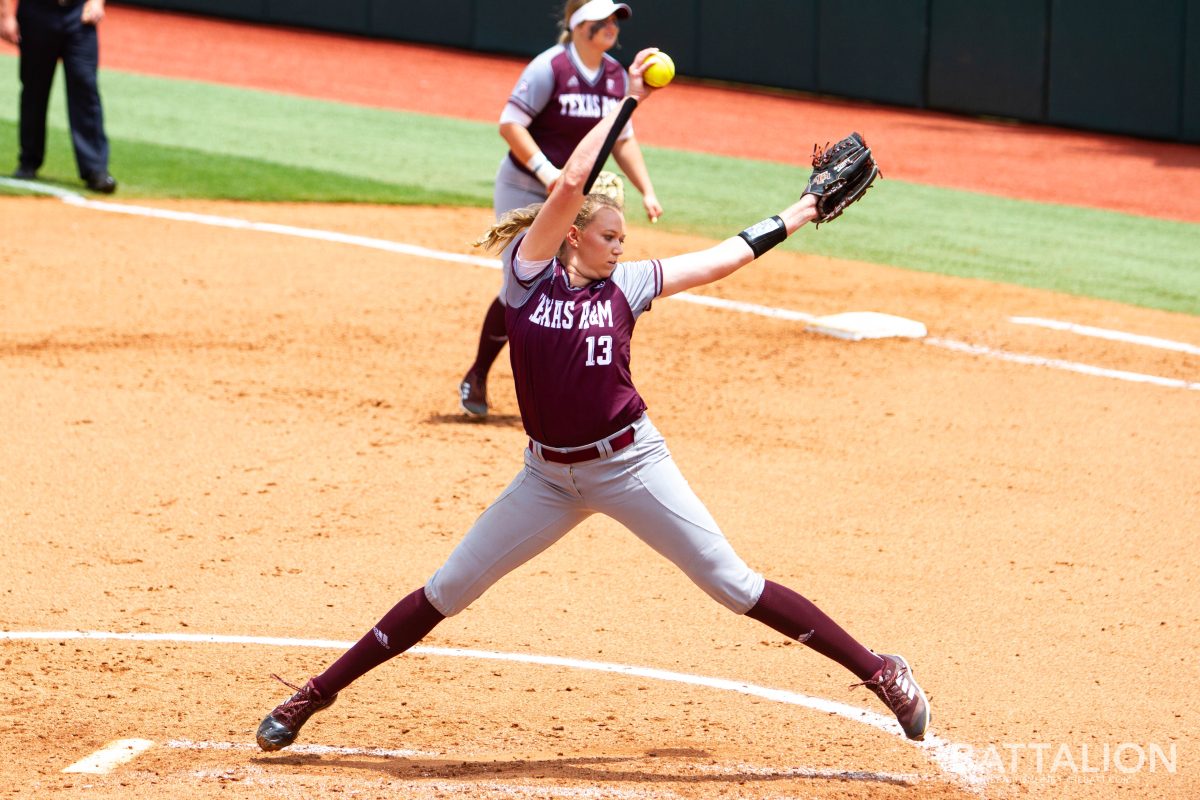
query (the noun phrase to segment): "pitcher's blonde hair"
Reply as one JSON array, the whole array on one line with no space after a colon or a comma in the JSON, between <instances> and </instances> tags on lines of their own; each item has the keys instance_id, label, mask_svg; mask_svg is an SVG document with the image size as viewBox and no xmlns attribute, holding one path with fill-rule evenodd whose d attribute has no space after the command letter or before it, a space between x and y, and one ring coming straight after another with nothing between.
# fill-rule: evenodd
<instances>
[{"instance_id":1,"label":"pitcher's blonde hair","mask_svg":"<svg viewBox=\"0 0 1200 800\"><path fill-rule=\"evenodd\" d=\"M507 212L472 245L488 252L500 252L523 231L530 227L545 203L539 203ZM622 208L614 198L608 195L594 193L586 196L573 224L581 231L587 227L601 208L611 208L621 213Z\"/></svg>"}]
</instances>

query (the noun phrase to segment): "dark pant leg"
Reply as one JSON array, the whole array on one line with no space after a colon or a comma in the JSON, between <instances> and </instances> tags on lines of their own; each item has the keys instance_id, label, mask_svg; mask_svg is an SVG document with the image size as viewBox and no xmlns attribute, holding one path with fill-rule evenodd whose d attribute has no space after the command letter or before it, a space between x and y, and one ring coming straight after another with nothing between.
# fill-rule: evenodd
<instances>
[{"instance_id":1,"label":"dark pant leg","mask_svg":"<svg viewBox=\"0 0 1200 800\"><path fill-rule=\"evenodd\" d=\"M67 13L63 53L69 123L80 177L86 179L94 174L107 172L110 148L103 125L103 115L98 86L98 38L96 26L81 23L82 6L78 6Z\"/></svg>"},{"instance_id":2,"label":"dark pant leg","mask_svg":"<svg viewBox=\"0 0 1200 800\"><path fill-rule=\"evenodd\" d=\"M19 3L17 16L21 34L20 51L20 77L22 85L20 108L20 149L19 164L37 170L43 163L45 154L46 122L48 103L55 71L62 47L61 27L58 18L62 13L55 9L33 1Z\"/></svg>"}]
</instances>

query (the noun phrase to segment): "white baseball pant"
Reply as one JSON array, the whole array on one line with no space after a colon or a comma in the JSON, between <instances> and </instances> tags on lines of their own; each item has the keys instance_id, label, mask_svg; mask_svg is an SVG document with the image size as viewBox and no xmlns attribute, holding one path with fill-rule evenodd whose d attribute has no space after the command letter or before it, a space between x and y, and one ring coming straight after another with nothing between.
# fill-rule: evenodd
<instances>
[{"instance_id":1,"label":"white baseball pant","mask_svg":"<svg viewBox=\"0 0 1200 800\"><path fill-rule=\"evenodd\" d=\"M572 465L546 462L527 449L524 469L480 517L426 586L426 595L433 606L446 617L459 613L501 578L548 548L593 513L602 513L623 524L656 551L671 561L717 602L742 615L757 603L765 585L762 575L751 570L737 554L676 466L661 435L645 414L634 424L635 440L630 446L608 457Z\"/></svg>"}]
</instances>

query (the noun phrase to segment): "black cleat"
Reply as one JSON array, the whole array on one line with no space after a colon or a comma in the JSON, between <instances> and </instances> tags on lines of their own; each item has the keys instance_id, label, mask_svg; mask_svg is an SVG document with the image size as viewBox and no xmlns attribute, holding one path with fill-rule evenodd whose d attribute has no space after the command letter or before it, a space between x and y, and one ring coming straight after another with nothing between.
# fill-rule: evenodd
<instances>
[{"instance_id":1,"label":"black cleat","mask_svg":"<svg viewBox=\"0 0 1200 800\"><path fill-rule=\"evenodd\" d=\"M330 706L337 700L337 693L328 698L322 697L311 678L302 688L296 687L275 675L274 677L296 692L292 697L277 707L263 719L257 731L256 740L261 749L265 751L277 751L292 744L303 726L313 714Z\"/></svg>"},{"instance_id":2,"label":"black cleat","mask_svg":"<svg viewBox=\"0 0 1200 800\"><path fill-rule=\"evenodd\" d=\"M489 409L486 397L486 378L479 379L473 370L465 375L460 385L460 405L462 409L469 417L482 418L487 416Z\"/></svg>"}]
</instances>

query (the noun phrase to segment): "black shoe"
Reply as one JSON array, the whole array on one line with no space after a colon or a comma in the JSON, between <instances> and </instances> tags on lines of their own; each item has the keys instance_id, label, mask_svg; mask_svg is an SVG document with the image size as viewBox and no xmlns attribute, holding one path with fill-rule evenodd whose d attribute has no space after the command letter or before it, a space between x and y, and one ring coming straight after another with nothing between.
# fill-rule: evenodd
<instances>
[{"instance_id":1,"label":"black shoe","mask_svg":"<svg viewBox=\"0 0 1200 800\"><path fill-rule=\"evenodd\" d=\"M294 689L295 693L291 698L275 708L261 723L257 731L256 740L263 751L276 751L292 744L302 727L313 714L330 706L337 698L337 693L327 698L320 694L311 679L302 687L296 687L278 677L274 676L290 688Z\"/></svg>"},{"instance_id":2,"label":"black shoe","mask_svg":"<svg viewBox=\"0 0 1200 800\"><path fill-rule=\"evenodd\" d=\"M37 177L37 169L23 165L19 165L12 175L13 178L23 180L35 180Z\"/></svg>"},{"instance_id":3,"label":"black shoe","mask_svg":"<svg viewBox=\"0 0 1200 800\"><path fill-rule=\"evenodd\" d=\"M486 378L480 379L472 369L463 379L460 385L460 406L467 415L474 418L483 418L487 416L489 409L486 397Z\"/></svg>"},{"instance_id":4,"label":"black shoe","mask_svg":"<svg viewBox=\"0 0 1200 800\"><path fill-rule=\"evenodd\" d=\"M117 189L117 181L107 172L100 172L88 176L85 181L87 187L93 191L106 194L112 194Z\"/></svg>"}]
</instances>

